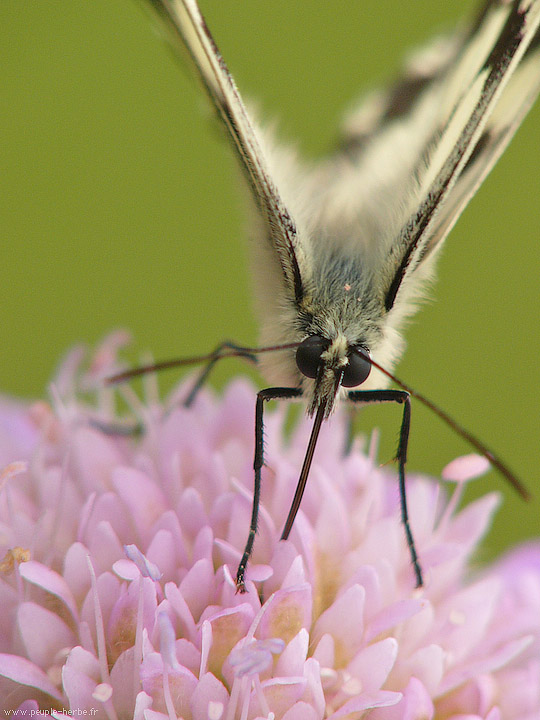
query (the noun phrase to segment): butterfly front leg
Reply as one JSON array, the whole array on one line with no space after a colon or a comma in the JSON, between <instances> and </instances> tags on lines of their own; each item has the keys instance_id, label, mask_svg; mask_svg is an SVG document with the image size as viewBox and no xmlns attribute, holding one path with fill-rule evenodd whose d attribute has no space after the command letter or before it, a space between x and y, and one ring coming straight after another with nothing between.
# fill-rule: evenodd
<instances>
[{"instance_id":1,"label":"butterfly front leg","mask_svg":"<svg viewBox=\"0 0 540 720\"><path fill-rule=\"evenodd\" d=\"M407 505L405 478L405 469L410 426L411 410L410 395L406 391L389 389L391 390L382 390L350 391L347 398L354 403L382 403L395 402L403 405L403 414L396 457L398 463L399 485L401 513L401 518L405 533L416 581L416 587L423 587L423 577L409 520Z\"/></svg>"},{"instance_id":2,"label":"butterfly front leg","mask_svg":"<svg viewBox=\"0 0 540 720\"><path fill-rule=\"evenodd\" d=\"M257 395L255 418L254 483L254 488L251 519L248 537L240 563L237 570L236 581L237 592L246 593L245 574L247 564L252 553L255 536L257 531L261 484L261 472L264 465L264 423L263 419L264 403L270 400L291 400L301 396L301 390L296 388L287 388L276 387L260 390Z\"/></svg>"}]
</instances>

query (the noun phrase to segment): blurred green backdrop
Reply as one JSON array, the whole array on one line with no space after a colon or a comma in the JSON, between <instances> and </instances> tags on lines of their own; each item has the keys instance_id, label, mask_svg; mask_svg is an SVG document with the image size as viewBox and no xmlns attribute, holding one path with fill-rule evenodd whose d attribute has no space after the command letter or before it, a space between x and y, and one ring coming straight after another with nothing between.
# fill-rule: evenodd
<instances>
[{"instance_id":1,"label":"blurred green backdrop","mask_svg":"<svg viewBox=\"0 0 540 720\"><path fill-rule=\"evenodd\" d=\"M1 176L0 391L26 397L42 397L60 356L76 342L94 343L114 327L129 328L135 336L133 359L150 350L156 359L208 351L222 338L256 343L256 323L251 313L244 212L234 160L210 121L206 100L188 72L176 63L141 5L133 0L81 0L22 3L18 0L1 0L2 165ZM538 362L540 347L538 278L540 271L540 102L453 232L442 257L434 302L423 308L408 333L409 348L397 373L471 428L504 457L537 496L528 506L513 496L494 472L475 484L474 493L503 488L507 499L486 546L487 555L517 539L537 535L540 524L540 436ZM315 156L331 146L340 117L361 92L393 77L405 51L453 25L475 7L471 0L451 3L341 0L292 3L288 0L202 1L203 12L243 93L256 101L267 116L279 119L283 137L298 140L304 153ZM424 409L415 404L410 451L410 468L438 474L447 461L470 449ZM362 413L361 427L382 427L381 460L391 458L400 412L388 407ZM239 368L230 364L215 373L218 386ZM168 388L175 378L161 377L162 387Z\"/></svg>"}]
</instances>

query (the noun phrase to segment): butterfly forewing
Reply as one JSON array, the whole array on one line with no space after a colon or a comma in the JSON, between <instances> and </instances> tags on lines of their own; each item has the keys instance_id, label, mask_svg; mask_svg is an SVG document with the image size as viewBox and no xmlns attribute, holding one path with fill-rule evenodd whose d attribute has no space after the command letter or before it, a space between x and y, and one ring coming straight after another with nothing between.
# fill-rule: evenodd
<instances>
[{"instance_id":1,"label":"butterfly forewing","mask_svg":"<svg viewBox=\"0 0 540 720\"><path fill-rule=\"evenodd\" d=\"M185 46L216 110L223 122L252 192L263 226L263 232L271 241L281 269L286 290L299 300L302 294L302 278L297 264L304 251L298 241L295 223L279 192L268 166L267 158L262 150L257 129L247 112L233 79L202 16L195 0L149 0L150 4L156 9L168 28L170 39L174 49L182 52Z\"/></svg>"}]
</instances>

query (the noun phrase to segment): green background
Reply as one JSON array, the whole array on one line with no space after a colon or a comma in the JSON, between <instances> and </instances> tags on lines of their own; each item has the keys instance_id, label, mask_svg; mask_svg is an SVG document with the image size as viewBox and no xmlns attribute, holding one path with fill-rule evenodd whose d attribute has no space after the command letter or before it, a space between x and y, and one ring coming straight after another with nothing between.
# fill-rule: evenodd
<instances>
[{"instance_id":1,"label":"green background","mask_svg":"<svg viewBox=\"0 0 540 720\"><path fill-rule=\"evenodd\" d=\"M128 327L134 334L133 360L149 350L156 359L205 352L225 337L252 344L258 335L251 309L242 196L232 156L211 122L204 96L187 71L175 62L143 7L132 0L80 0L22 3L18 0L0 2L1 146L0 390L19 396L42 397L60 356L76 342L94 343L113 328ZM474 493L503 488L508 497L487 544L486 555L517 539L537 535L540 524L540 385L538 381L540 237L540 103L530 114L515 139L454 230L441 259L433 303L424 306L407 335L409 347L397 373L477 433L503 456L536 494L529 506L516 499L494 472L474 485ZM279 119L283 137L297 140L307 156L321 154L332 144L340 117L361 92L393 77L405 52L440 30L450 29L475 6L470 0L451 3L375 1L218 0L201 3L209 25L244 95L257 100L265 116ZM448 461L470 448L423 408L414 405L409 467L438 474ZM391 457L399 420L399 411L388 407L362 412L361 428L382 427L381 461ZM239 368L232 363L215 373L218 386ZM166 389L175 379L169 376L159 380Z\"/></svg>"}]
</instances>

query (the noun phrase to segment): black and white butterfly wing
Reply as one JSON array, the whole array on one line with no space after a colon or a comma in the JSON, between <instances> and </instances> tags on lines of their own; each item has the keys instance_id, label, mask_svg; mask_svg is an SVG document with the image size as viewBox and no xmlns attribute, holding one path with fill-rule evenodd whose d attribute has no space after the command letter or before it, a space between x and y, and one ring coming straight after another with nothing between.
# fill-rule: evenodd
<instances>
[{"instance_id":1,"label":"black and white butterfly wing","mask_svg":"<svg viewBox=\"0 0 540 720\"><path fill-rule=\"evenodd\" d=\"M196 0L147 0L161 17L169 31L169 39L175 51L187 50L214 106L226 129L252 192L260 221L262 234L266 237L272 248L271 263L279 265L281 277L279 282L285 284L287 292L299 300L302 293L302 278L298 265L303 259L304 247L297 241L297 229L286 202L281 196L281 188L277 188L269 162L269 154L264 152L261 144L264 140L246 109L234 82L199 9Z\"/></svg>"},{"instance_id":2,"label":"black and white butterfly wing","mask_svg":"<svg viewBox=\"0 0 540 720\"><path fill-rule=\"evenodd\" d=\"M470 199L504 150L540 91L540 2L494 1L485 3L471 28L448 38L441 38L413 57L404 74L387 92L376 93L348 119L340 151L322 165L314 184L324 187L319 222L331 226L342 225L345 217L349 237L362 232L362 219L371 218L373 229L367 238L377 249L386 313L399 315L408 313L407 300L421 288L414 276L422 273L432 252L440 246ZM355 203L354 187L360 189Z\"/></svg>"},{"instance_id":3,"label":"black and white butterfly wing","mask_svg":"<svg viewBox=\"0 0 540 720\"><path fill-rule=\"evenodd\" d=\"M402 77L386 91L372 93L348 118L339 150L311 173L308 184L309 204L314 209L312 238L322 246L330 239L339 246L342 257L357 252L362 258L361 272L371 275L368 290L380 313L379 334L371 348L376 358L390 370L404 348L400 330L404 319L416 310L415 301L422 296L425 281L432 275L434 257L456 220L514 134L540 90L539 1L486 1L472 25L446 38L440 38L412 56ZM375 373L369 382L384 386L385 380ZM376 322L376 310L368 307L370 320ZM325 253L318 248L313 255L324 258ZM368 305L364 294L360 305Z\"/></svg>"},{"instance_id":4,"label":"black and white butterfly wing","mask_svg":"<svg viewBox=\"0 0 540 720\"><path fill-rule=\"evenodd\" d=\"M428 160L422 181L422 197L418 208L403 227L395 245L395 254L400 262L385 296L385 309L391 310L406 279L444 239L468 200L503 150L540 88L540 54L534 46L540 20L540 3L515 2L510 4L492 3L483 11L481 21L459 55L456 70L450 70L448 81L451 88L462 90L450 111L435 130L437 140L427 154Z\"/></svg>"}]
</instances>

